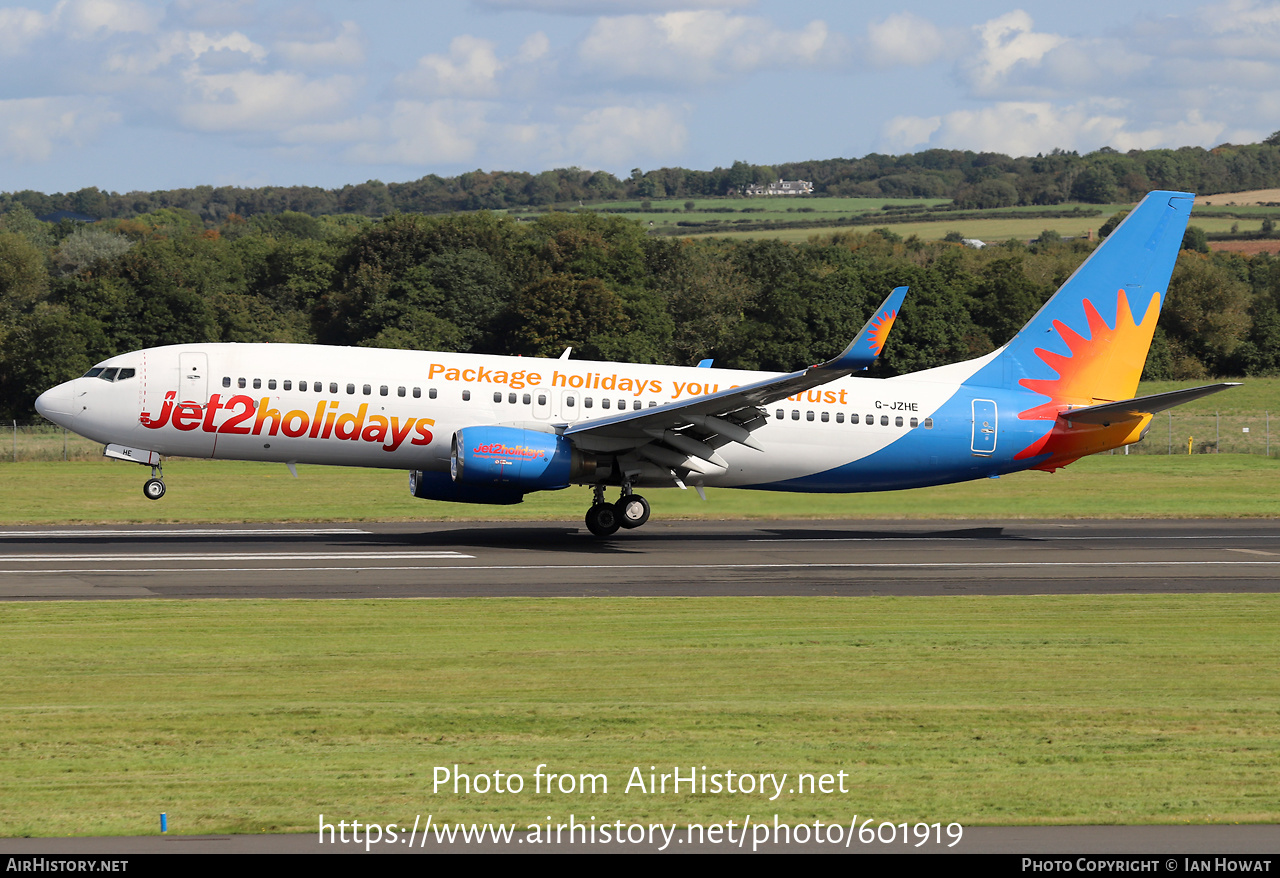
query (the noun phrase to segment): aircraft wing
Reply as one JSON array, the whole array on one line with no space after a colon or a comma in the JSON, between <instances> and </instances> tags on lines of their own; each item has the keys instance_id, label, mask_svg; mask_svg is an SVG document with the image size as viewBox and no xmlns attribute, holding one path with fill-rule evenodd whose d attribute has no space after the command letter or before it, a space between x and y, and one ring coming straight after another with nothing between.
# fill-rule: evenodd
<instances>
[{"instance_id":1,"label":"aircraft wing","mask_svg":"<svg viewBox=\"0 0 1280 878\"><path fill-rule=\"evenodd\" d=\"M846 349L836 358L806 369L679 402L571 424L561 431L583 450L610 453L634 452L638 457L665 467L705 473L716 472L726 465L715 449L733 441L761 451L762 447L749 433L766 422L763 406L863 370L875 361L893 324L908 288L904 286L893 290Z\"/></svg>"},{"instance_id":2,"label":"aircraft wing","mask_svg":"<svg viewBox=\"0 0 1280 878\"><path fill-rule=\"evenodd\" d=\"M1058 418L1072 422L1108 425L1113 422L1135 419L1145 414L1152 414L1240 385L1237 381L1168 392L1060 412Z\"/></svg>"}]
</instances>

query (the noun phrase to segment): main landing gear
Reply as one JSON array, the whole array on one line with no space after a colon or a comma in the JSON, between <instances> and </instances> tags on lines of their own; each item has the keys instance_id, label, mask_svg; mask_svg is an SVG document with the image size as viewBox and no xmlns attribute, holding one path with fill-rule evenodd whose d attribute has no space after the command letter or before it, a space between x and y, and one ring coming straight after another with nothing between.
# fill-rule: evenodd
<instances>
[{"instance_id":1,"label":"main landing gear","mask_svg":"<svg viewBox=\"0 0 1280 878\"><path fill-rule=\"evenodd\" d=\"M640 495L632 493L630 483L624 483L620 499L615 503L607 503L604 498L604 484L595 484L593 491L593 504L586 513L585 522L591 533L598 537L606 537L612 535L621 528L632 529L640 527L649 520L651 510L648 501Z\"/></svg>"},{"instance_id":2,"label":"main landing gear","mask_svg":"<svg viewBox=\"0 0 1280 878\"><path fill-rule=\"evenodd\" d=\"M163 479L162 466L155 464L152 468L152 477L145 482L143 489L144 496L150 500L159 500L164 496L166 489Z\"/></svg>"}]
</instances>

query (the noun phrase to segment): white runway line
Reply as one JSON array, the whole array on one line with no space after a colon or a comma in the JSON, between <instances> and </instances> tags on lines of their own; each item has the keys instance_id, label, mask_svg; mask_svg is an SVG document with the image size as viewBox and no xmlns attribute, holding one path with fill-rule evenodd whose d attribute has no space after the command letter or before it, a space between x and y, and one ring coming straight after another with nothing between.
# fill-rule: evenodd
<instances>
[{"instance_id":1,"label":"white runway line","mask_svg":"<svg viewBox=\"0 0 1280 878\"><path fill-rule=\"evenodd\" d=\"M106 530L87 528L74 530L0 530L0 538L15 537L34 539L85 536L259 536L269 535L276 536L300 535L305 536L322 535L372 535L370 531L351 528L282 528L192 529Z\"/></svg>"},{"instance_id":2,"label":"white runway line","mask_svg":"<svg viewBox=\"0 0 1280 878\"><path fill-rule=\"evenodd\" d=\"M1251 561L1245 560L1207 561L1076 562L964 562L912 563L850 563L674 564L642 565L622 563L608 565L594 564L572 565L417 565L270 567L215 567L193 568L181 567L135 568L131 567L58 569L54 570L0 570L0 574L38 575L43 574L127 573L280 572L422 571L477 572L548 570L577 571L600 570L758 570L804 569L898 570L983 569L999 570L1035 568L1051 568L1066 571L1087 567L1112 568L1147 568L1164 571L1174 568L1231 567L1280 567L1279 559L1275 561ZM453 559L464 560L475 556L451 555Z\"/></svg>"},{"instance_id":3,"label":"white runway line","mask_svg":"<svg viewBox=\"0 0 1280 878\"><path fill-rule=\"evenodd\" d=\"M356 552L272 552L250 553L156 553L152 554L130 553L73 553L0 556L0 562L27 563L123 562L206 561L260 561L283 560L297 561L364 560L373 557L402 560L453 559L469 559L475 556L449 551L424 551L390 552L372 550Z\"/></svg>"}]
</instances>

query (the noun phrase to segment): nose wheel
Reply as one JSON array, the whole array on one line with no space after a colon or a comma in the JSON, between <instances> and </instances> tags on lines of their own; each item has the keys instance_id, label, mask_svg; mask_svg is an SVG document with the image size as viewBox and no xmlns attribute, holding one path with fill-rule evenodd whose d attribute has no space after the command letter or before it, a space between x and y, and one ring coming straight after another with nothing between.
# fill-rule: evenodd
<instances>
[{"instance_id":1,"label":"nose wheel","mask_svg":"<svg viewBox=\"0 0 1280 878\"><path fill-rule=\"evenodd\" d=\"M150 500L159 500L164 496L166 489L163 479L162 469L157 466L152 466L152 478L148 479L144 484L143 491L145 497Z\"/></svg>"}]
</instances>

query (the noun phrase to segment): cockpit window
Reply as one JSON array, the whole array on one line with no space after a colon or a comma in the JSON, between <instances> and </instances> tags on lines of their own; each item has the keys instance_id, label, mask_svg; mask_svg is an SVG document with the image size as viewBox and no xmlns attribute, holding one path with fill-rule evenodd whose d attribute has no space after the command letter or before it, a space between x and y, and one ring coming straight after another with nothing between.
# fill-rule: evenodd
<instances>
[{"instance_id":1,"label":"cockpit window","mask_svg":"<svg viewBox=\"0 0 1280 878\"><path fill-rule=\"evenodd\" d=\"M116 377L116 382L127 380L133 378L137 371L133 368L121 368Z\"/></svg>"},{"instance_id":2,"label":"cockpit window","mask_svg":"<svg viewBox=\"0 0 1280 878\"><path fill-rule=\"evenodd\" d=\"M96 377L103 371L103 367L95 367L87 371L83 377L88 378L92 378Z\"/></svg>"},{"instance_id":3,"label":"cockpit window","mask_svg":"<svg viewBox=\"0 0 1280 878\"><path fill-rule=\"evenodd\" d=\"M113 367L104 369L97 377L108 382L114 381L116 375L119 370Z\"/></svg>"}]
</instances>

